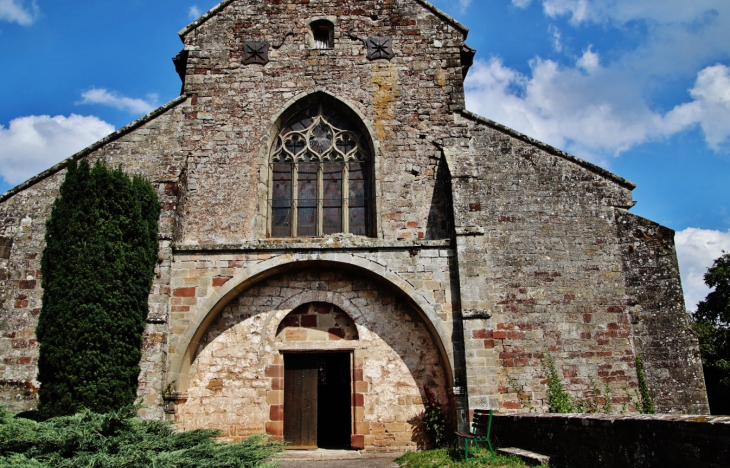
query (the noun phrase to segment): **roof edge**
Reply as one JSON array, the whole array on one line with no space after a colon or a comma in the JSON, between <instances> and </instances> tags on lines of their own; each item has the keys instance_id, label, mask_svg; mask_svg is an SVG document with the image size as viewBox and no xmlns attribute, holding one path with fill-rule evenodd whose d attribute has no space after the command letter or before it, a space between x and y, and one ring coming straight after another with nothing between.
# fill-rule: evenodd
<instances>
[{"instance_id":1,"label":"roof edge","mask_svg":"<svg viewBox=\"0 0 730 468\"><path fill-rule=\"evenodd\" d=\"M196 29L216 14L235 0L223 0L197 19L181 30L178 33L181 39L190 32Z\"/></svg>"},{"instance_id":2,"label":"roof edge","mask_svg":"<svg viewBox=\"0 0 730 468\"><path fill-rule=\"evenodd\" d=\"M182 40L187 34L196 29L216 14L235 0L223 0L207 12L184 28L178 32L178 34ZM428 1L426 0L414 0L429 10L434 14L450 24L463 33L465 40L468 34L469 29L458 21Z\"/></svg>"},{"instance_id":3,"label":"roof edge","mask_svg":"<svg viewBox=\"0 0 730 468\"><path fill-rule=\"evenodd\" d=\"M119 129L78 152L60 162L12 188L4 193L0 194L0 204L14 195L32 186L65 168L71 161L80 159L86 156L107 144L127 134L152 120L183 102L187 99L187 95L182 95L154 110L142 117Z\"/></svg>"},{"instance_id":4,"label":"roof edge","mask_svg":"<svg viewBox=\"0 0 730 468\"><path fill-rule=\"evenodd\" d=\"M437 16L446 21L450 23L464 34L464 39L466 39L469 32L469 28L465 26L454 18L443 11L428 1L426 0L414 0L423 6L428 9Z\"/></svg>"},{"instance_id":5,"label":"roof edge","mask_svg":"<svg viewBox=\"0 0 730 468\"><path fill-rule=\"evenodd\" d=\"M465 117L470 118L509 135L539 148L553 155L558 156L581 166L597 174L609 179L630 190L636 189L636 184L594 164L577 157L548 144L545 143L489 119L467 110L460 111Z\"/></svg>"}]
</instances>

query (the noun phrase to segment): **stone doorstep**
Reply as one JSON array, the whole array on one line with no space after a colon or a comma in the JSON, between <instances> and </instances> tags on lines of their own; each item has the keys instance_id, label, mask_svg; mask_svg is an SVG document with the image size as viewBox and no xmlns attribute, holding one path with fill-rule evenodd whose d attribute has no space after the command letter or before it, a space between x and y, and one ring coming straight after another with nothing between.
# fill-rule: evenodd
<instances>
[{"instance_id":1,"label":"stone doorstep","mask_svg":"<svg viewBox=\"0 0 730 468\"><path fill-rule=\"evenodd\" d=\"M339 450L317 449L315 450L286 450L279 459L284 460L310 459L323 460L361 459L374 458L390 458L395 459L403 454L400 452L378 452L351 450Z\"/></svg>"},{"instance_id":2,"label":"stone doorstep","mask_svg":"<svg viewBox=\"0 0 730 468\"><path fill-rule=\"evenodd\" d=\"M509 448L501 448L497 449L498 452L505 455L514 455L520 458L527 463L538 466L549 466L550 457L546 455L536 453L522 449L518 448L511 447Z\"/></svg>"}]
</instances>

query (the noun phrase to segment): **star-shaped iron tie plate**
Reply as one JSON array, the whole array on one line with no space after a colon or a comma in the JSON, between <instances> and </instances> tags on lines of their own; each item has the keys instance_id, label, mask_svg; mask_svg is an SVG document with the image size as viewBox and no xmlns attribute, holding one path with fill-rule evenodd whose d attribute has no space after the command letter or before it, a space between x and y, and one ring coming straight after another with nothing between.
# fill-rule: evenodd
<instances>
[{"instance_id":1,"label":"star-shaped iron tie plate","mask_svg":"<svg viewBox=\"0 0 730 468\"><path fill-rule=\"evenodd\" d=\"M394 56L392 49L392 37L369 37L366 42L367 46L367 57L369 60L382 59L390 59Z\"/></svg>"},{"instance_id":2,"label":"star-shaped iron tie plate","mask_svg":"<svg viewBox=\"0 0 730 468\"><path fill-rule=\"evenodd\" d=\"M268 55L269 47L269 43L264 41L245 41L244 48L243 62L245 65L254 64L266 65L269 61Z\"/></svg>"}]
</instances>

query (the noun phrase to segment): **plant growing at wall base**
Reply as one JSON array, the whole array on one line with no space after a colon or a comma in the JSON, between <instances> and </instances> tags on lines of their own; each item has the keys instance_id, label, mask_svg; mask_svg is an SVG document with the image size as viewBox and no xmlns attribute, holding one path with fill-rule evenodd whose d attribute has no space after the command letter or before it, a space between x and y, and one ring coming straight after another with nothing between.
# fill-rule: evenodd
<instances>
[{"instance_id":1,"label":"plant growing at wall base","mask_svg":"<svg viewBox=\"0 0 730 468\"><path fill-rule=\"evenodd\" d=\"M40 346L37 378L41 383L39 395L39 412L42 419L75 413L82 409L105 413L133 403L136 395L143 332L148 308L147 302L153 278L158 248L157 232L160 206L155 192L149 183L138 177L131 179L119 169L111 170L99 163L92 168L85 160L78 164L71 162L46 225L45 247L41 262L43 282L43 303L36 332Z\"/></svg>"},{"instance_id":2,"label":"plant growing at wall base","mask_svg":"<svg viewBox=\"0 0 730 468\"><path fill-rule=\"evenodd\" d=\"M547 380L547 401L550 413L573 413L577 411L575 403L571 395L566 392L556 369L554 361L550 353L546 351L545 356L541 361L542 368Z\"/></svg>"},{"instance_id":3,"label":"plant growing at wall base","mask_svg":"<svg viewBox=\"0 0 730 468\"><path fill-rule=\"evenodd\" d=\"M436 447L443 447L449 442L449 425L443 408L441 404L438 400L434 392L425 384L423 386L426 397L425 407L426 406L422 420L426 434L430 437Z\"/></svg>"},{"instance_id":4,"label":"plant growing at wall base","mask_svg":"<svg viewBox=\"0 0 730 468\"><path fill-rule=\"evenodd\" d=\"M640 404L639 411L644 414L654 414L655 411L652 398L649 392L648 386L644 372L641 359L637 354L636 359L636 363L637 375L639 386Z\"/></svg>"}]
</instances>

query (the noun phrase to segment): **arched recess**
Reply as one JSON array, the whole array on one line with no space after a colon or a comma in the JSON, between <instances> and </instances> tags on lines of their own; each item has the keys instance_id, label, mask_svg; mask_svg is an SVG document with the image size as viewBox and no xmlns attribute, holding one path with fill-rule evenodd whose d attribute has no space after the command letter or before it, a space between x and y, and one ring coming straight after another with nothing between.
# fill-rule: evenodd
<instances>
[{"instance_id":1,"label":"arched recess","mask_svg":"<svg viewBox=\"0 0 730 468\"><path fill-rule=\"evenodd\" d=\"M316 103L324 104L339 112L362 127L362 131L368 138L369 149L372 159L372 190L373 196L370 219L372 224L371 235L378 238L382 238L382 231L380 225L380 202L381 198L380 177L380 144L376 137L376 131L364 114L358 110L357 106L346 99L333 95L323 88L314 88L305 91L292 98L283 105L281 111L274 115L270 121L265 124L267 131L260 139L258 157L257 161L259 165L258 206L254 229L257 238L262 239L267 238L268 216L269 208L268 204L270 177L269 161L272 148L279 132L289 119L300 111Z\"/></svg>"},{"instance_id":2,"label":"arched recess","mask_svg":"<svg viewBox=\"0 0 730 468\"><path fill-rule=\"evenodd\" d=\"M237 296L260 281L293 268L305 266L323 268L336 267L354 270L365 275L371 275L388 284L405 297L423 321L432 337L442 359L448 387L453 385L454 351L449 333L431 303L408 282L392 271L379 264L367 259L344 253L324 252L323 253L301 254L290 253L275 257L247 268L227 282L201 305L196 308L195 313L182 335L176 336L168 356L167 382L176 382L178 392L185 392L188 386L189 370L200 342L209 327L227 305ZM316 296L318 300L333 301L319 298L313 290L312 299ZM266 326L270 331L273 324Z\"/></svg>"}]
</instances>

